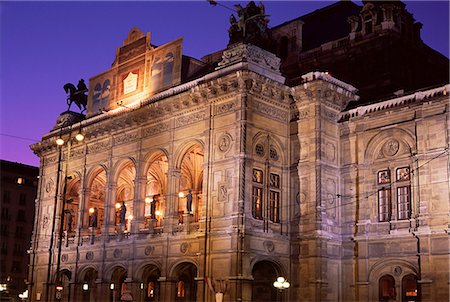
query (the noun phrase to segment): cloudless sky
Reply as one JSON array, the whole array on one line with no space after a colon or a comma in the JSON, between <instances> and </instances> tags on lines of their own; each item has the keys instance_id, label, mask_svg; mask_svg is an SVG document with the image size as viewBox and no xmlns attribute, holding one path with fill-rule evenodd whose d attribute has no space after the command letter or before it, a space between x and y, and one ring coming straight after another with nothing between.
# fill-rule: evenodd
<instances>
[{"instance_id":1,"label":"cloudless sky","mask_svg":"<svg viewBox=\"0 0 450 302\"><path fill-rule=\"evenodd\" d=\"M98 1L94 2L54 2L50 1L38 2L0 1L0 159L32 165L39 166L39 158L31 152L29 145L40 140L42 136L50 131L55 124L59 114L67 110L66 95L62 86L69 81L76 85L81 77L86 80L110 68L115 56L116 48L121 46L131 28L136 25L142 32L151 32L151 43L158 46L183 36L183 54L198 58L226 47L228 40L229 16L233 12L219 6L212 7L205 1L197 1L159 2L155 1L137 2ZM449 49L449 1L404 1L416 20L423 23L422 38L427 44L448 57ZM321 8L334 2L316 1L312 2L300 1L264 1L271 27ZM220 1L224 5L231 7L238 2ZM78 109L74 104L71 109ZM247 2L240 3L245 6Z\"/></svg>"}]
</instances>

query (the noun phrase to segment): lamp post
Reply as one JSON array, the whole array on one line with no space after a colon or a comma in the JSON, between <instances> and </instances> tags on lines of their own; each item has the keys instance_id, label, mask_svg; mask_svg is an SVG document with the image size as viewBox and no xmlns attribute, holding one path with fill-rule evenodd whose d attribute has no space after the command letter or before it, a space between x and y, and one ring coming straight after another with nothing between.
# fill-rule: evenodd
<instances>
[{"instance_id":1,"label":"lamp post","mask_svg":"<svg viewBox=\"0 0 450 302\"><path fill-rule=\"evenodd\" d=\"M62 279L60 274L61 256L62 241L64 225L65 208L67 189L67 180L72 178L68 176L68 163L70 159L70 153L72 141L72 126L69 127L69 136L67 142L67 158L65 163L63 192L62 192L60 212L60 221L59 230L58 249L56 271L56 275L58 278L56 286L56 299L61 299L62 287ZM59 150L56 186L52 228L49 251L49 264L47 278L46 299L49 300L50 274L52 263L53 247L56 225L56 217L59 194L60 180L62 156L62 149L65 142L61 135L56 141ZM84 140L84 136L81 131L81 121L79 131L74 138L80 142Z\"/></svg>"},{"instance_id":2,"label":"lamp post","mask_svg":"<svg viewBox=\"0 0 450 302\"><path fill-rule=\"evenodd\" d=\"M283 291L288 289L290 287L290 283L283 277L281 276L277 278L277 279L273 284L274 287L278 289L282 298L282 295Z\"/></svg>"}]
</instances>

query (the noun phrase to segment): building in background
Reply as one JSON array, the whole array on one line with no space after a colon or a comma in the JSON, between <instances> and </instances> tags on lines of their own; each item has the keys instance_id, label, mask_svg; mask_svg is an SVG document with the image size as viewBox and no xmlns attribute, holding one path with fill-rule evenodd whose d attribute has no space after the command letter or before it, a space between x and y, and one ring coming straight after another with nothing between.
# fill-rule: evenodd
<instances>
[{"instance_id":1,"label":"building in background","mask_svg":"<svg viewBox=\"0 0 450 302\"><path fill-rule=\"evenodd\" d=\"M35 201L37 194L39 168L18 163L0 160L0 175L1 179L0 192L0 203L1 207L0 226L0 240L1 244L0 257L0 282L2 285L2 290L0 294L2 298L10 297L19 300L18 295L23 293L27 288L28 267L30 258L27 251L30 247L31 236L32 234L35 209Z\"/></svg>"},{"instance_id":2,"label":"building in background","mask_svg":"<svg viewBox=\"0 0 450 302\"><path fill-rule=\"evenodd\" d=\"M182 39L158 46L151 45L149 35L134 27L117 50L113 67L90 79L86 116L69 111L62 113L53 129L31 148L41 159L41 174L29 277L31 300L98 301L362 301L448 301L448 277L449 147L450 135L448 59L424 45L420 38L420 28L401 2L363 1L363 7L345 0L269 29L263 4L249 3L245 8L237 4L236 13L230 20L228 48L198 60L182 55ZM290 287L281 292L272 286L278 276L289 280ZM75 93L84 94L81 83ZM85 140L74 140L81 132Z\"/></svg>"}]
</instances>

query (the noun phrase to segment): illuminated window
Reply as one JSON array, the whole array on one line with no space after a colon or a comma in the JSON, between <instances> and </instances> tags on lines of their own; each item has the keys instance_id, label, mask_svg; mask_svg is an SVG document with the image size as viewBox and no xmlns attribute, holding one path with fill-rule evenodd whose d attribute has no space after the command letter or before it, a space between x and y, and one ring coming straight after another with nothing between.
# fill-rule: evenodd
<instances>
[{"instance_id":1,"label":"illuminated window","mask_svg":"<svg viewBox=\"0 0 450 302\"><path fill-rule=\"evenodd\" d=\"M20 177L18 177L17 180L17 184L24 184L24 179Z\"/></svg>"},{"instance_id":2,"label":"illuminated window","mask_svg":"<svg viewBox=\"0 0 450 302\"><path fill-rule=\"evenodd\" d=\"M177 286L177 298L184 298L185 296L185 285L183 281L178 281Z\"/></svg>"},{"instance_id":3,"label":"illuminated window","mask_svg":"<svg viewBox=\"0 0 450 302\"><path fill-rule=\"evenodd\" d=\"M257 187L253 187L253 197L252 195L253 203L253 217L257 219L263 219L263 211L262 192L263 192L262 188Z\"/></svg>"},{"instance_id":4,"label":"illuminated window","mask_svg":"<svg viewBox=\"0 0 450 302\"><path fill-rule=\"evenodd\" d=\"M417 277L413 275L406 275L402 280L402 301L419 301L420 299L420 293L417 281Z\"/></svg>"},{"instance_id":5,"label":"illuminated window","mask_svg":"<svg viewBox=\"0 0 450 302\"><path fill-rule=\"evenodd\" d=\"M275 223L279 223L280 221L279 215L280 197L280 193L271 190L269 194L270 214L270 220Z\"/></svg>"},{"instance_id":6,"label":"illuminated window","mask_svg":"<svg viewBox=\"0 0 450 302\"><path fill-rule=\"evenodd\" d=\"M147 297L150 298L154 298L155 296L155 283L153 282L149 282L147 286Z\"/></svg>"}]
</instances>

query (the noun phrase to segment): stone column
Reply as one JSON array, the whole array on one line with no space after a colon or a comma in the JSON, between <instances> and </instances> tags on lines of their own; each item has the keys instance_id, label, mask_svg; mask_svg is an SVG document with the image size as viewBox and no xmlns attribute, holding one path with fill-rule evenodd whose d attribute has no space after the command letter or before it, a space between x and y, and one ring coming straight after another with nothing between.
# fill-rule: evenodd
<instances>
[{"instance_id":1,"label":"stone column","mask_svg":"<svg viewBox=\"0 0 450 302\"><path fill-rule=\"evenodd\" d=\"M159 295L160 301L164 301L168 302L177 300L176 299L176 282L165 277L161 277L158 279L160 291Z\"/></svg>"},{"instance_id":2,"label":"stone column","mask_svg":"<svg viewBox=\"0 0 450 302\"><path fill-rule=\"evenodd\" d=\"M110 182L107 189L105 201L104 211L103 215L104 215L103 219L102 232L107 238L109 235L114 233L115 223L115 218L116 212L115 205L117 189L117 183L115 182Z\"/></svg>"}]
</instances>

